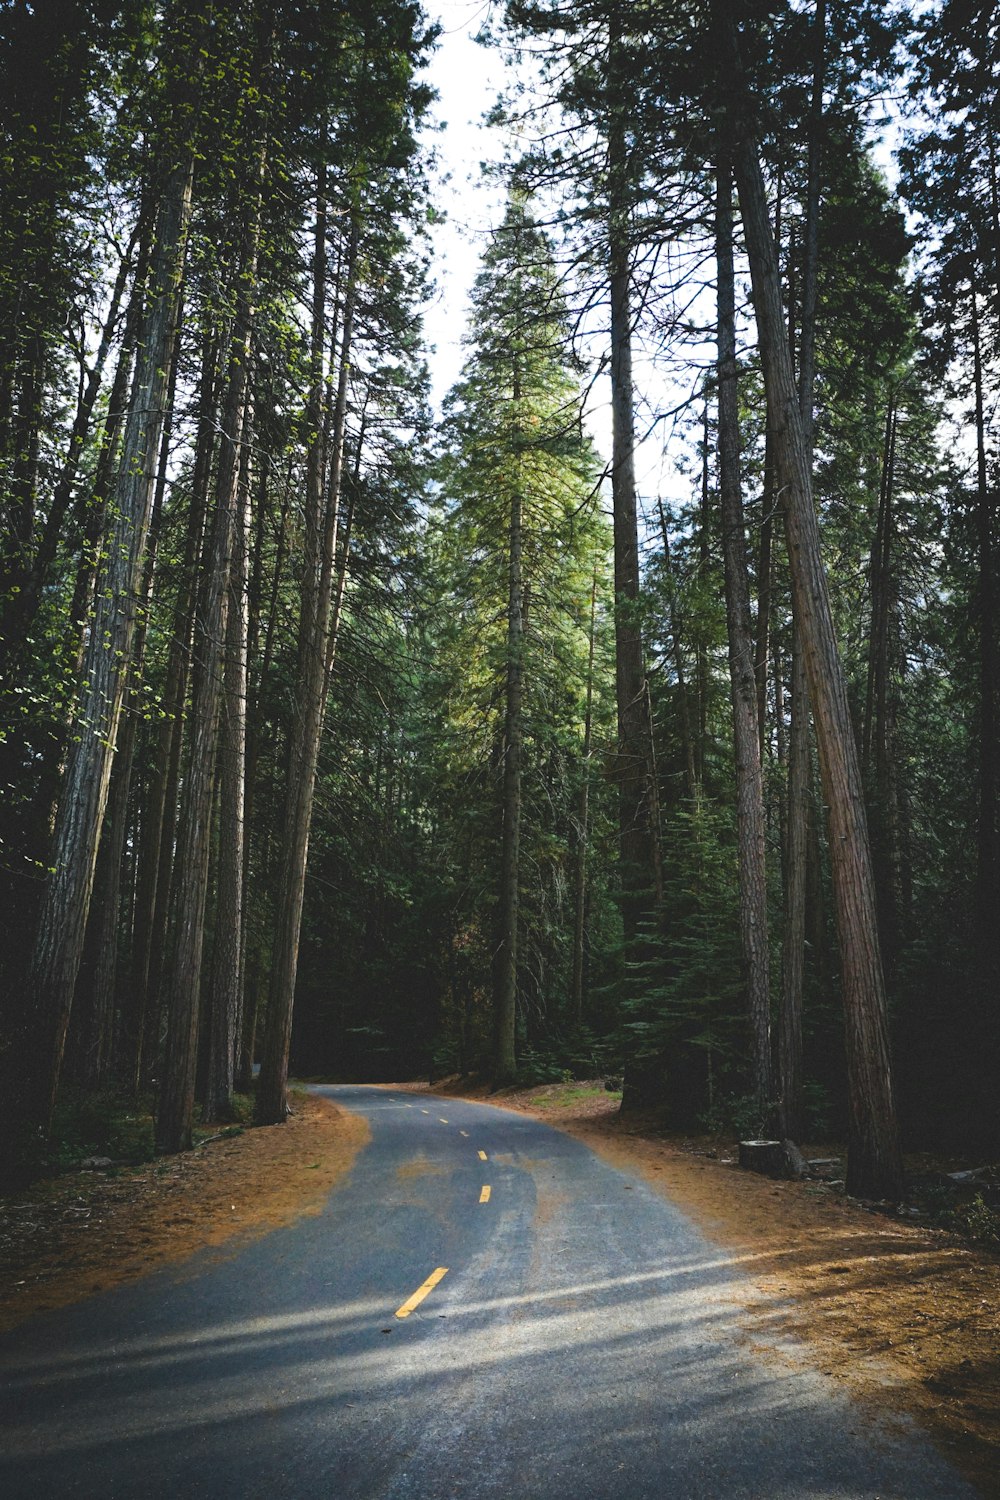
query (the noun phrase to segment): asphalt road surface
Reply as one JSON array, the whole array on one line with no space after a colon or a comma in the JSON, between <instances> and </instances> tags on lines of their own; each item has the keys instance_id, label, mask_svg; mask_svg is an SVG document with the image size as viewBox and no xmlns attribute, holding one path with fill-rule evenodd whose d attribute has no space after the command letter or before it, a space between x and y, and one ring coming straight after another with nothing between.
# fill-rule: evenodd
<instances>
[{"instance_id":1,"label":"asphalt road surface","mask_svg":"<svg viewBox=\"0 0 1000 1500\"><path fill-rule=\"evenodd\" d=\"M208 1254L77 1306L41 1316L0 1339L0 1497L52 1500L62 1496L236 1500L461 1500L973 1500L974 1493L914 1428L882 1425L839 1393L794 1345L749 1338L744 1325L748 1289L722 1252L645 1184L602 1163L584 1145L523 1115L452 1100L354 1086L328 1091L371 1123L372 1141L323 1211L229 1256Z\"/></svg>"}]
</instances>

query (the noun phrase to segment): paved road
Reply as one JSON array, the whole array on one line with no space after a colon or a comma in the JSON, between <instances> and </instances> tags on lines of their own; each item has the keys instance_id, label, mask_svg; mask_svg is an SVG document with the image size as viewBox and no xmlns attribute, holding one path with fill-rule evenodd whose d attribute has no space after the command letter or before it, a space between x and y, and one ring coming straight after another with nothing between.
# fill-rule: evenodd
<instances>
[{"instance_id":1,"label":"paved road","mask_svg":"<svg viewBox=\"0 0 1000 1500\"><path fill-rule=\"evenodd\" d=\"M851 1405L789 1345L762 1348L744 1335L742 1316L746 1291L721 1252L643 1183L603 1164L579 1143L526 1117L478 1105L365 1088L329 1090L369 1120L373 1139L323 1212L228 1257L210 1256L41 1318L0 1339L0 1494L7 1500L62 1497L245 1500L675 1500L974 1500L973 1492L910 1428L891 1432Z\"/></svg>"}]
</instances>

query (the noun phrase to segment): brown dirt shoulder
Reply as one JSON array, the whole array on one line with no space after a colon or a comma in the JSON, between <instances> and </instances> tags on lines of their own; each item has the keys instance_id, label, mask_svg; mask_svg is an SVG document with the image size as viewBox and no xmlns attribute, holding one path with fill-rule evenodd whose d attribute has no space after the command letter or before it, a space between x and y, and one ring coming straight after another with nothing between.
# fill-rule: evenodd
<instances>
[{"instance_id":1,"label":"brown dirt shoulder","mask_svg":"<svg viewBox=\"0 0 1000 1500\"><path fill-rule=\"evenodd\" d=\"M660 1133L653 1119L622 1118L616 1098L595 1087L567 1084L489 1094L486 1087L452 1079L433 1089L530 1113L580 1138L612 1164L637 1173L688 1213L756 1289L747 1314L747 1334L790 1336L810 1346L819 1368L886 1412L906 1412L923 1426L950 1460L988 1497L1000 1497L1000 1259L945 1232L909 1224L871 1212L820 1183L773 1181L739 1169L713 1141Z\"/></svg>"},{"instance_id":2,"label":"brown dirt shoulder","mask_svg":"<svg viewBox=\"0 0 1000 1500\"><path fill-rule=\"evenodd\" d=\"M369 1134L366 1122L321 1096L309 1095L295 1101L295 1112L283 1125L253 1129L209 1143L187 1153L108 1172L82 1171L42 1182L0 1203L0 1330L8 1329L36 1312L74 1302L210 1247L238 1248L243 1242L321 1210L334 1184L347 1173Z\"/></svg>"}]
</instances>

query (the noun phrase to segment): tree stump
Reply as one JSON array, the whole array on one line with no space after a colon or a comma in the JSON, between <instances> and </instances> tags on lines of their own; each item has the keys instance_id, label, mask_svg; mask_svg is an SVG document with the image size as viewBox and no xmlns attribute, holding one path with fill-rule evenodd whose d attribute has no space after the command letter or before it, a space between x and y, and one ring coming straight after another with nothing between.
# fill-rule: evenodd
<instances>
[{"instance_id":1,"label":"tree stump","mask_svg":"<svg viewBox=\"0 0 1000 1500\"><path fill-rule=\"evenodd\" d=\"M749 1140L738 1142L739 1167L778 1179L787 1175L787 1164L784 1143L779 1140Z\"/></svg>"}]
</instances>

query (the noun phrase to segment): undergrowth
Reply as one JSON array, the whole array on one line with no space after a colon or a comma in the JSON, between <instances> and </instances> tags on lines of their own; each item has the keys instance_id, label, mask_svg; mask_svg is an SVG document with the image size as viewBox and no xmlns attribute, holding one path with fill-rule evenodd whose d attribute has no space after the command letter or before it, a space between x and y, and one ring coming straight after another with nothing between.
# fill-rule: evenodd
<instances>
[{"instance_id":1,"label":"undergrowth","mask_svg":"<svg viewBox=\"0 0 1000 1500\"><path fill-rule=\"evenodd\" d=\"M978 1194L971 1202L960 1205L949 1211L946 1219L947 1227L975 1242L994 1248L1000 1248L1000 1210L986 1203L982 1195Z\"/></svg>"},{"instance_id":2,"label":"undergrowth","mask_svg":"<svg viewBox=\"0 0 1000 1500\"><path fill-rule=\"evenodd\" d=\"M47 1137L41 1131L25 1136L20 1146L8 1186L15 1191L35 1180L78 1170L88 1158L110 1158L109 1173L120 1167L136 1166L156 1159L152 1093L132 1097L112 1088L91 1092L68 1088L62 1092L53 1115L52 1127ZM230 1118L224 1125L202 1123L200 1109L196 1109L192 1143L197 1146L207 1139L238 1135L253 1122L253 1095L236 1094Z\"/></svg>"}]
</instances>

